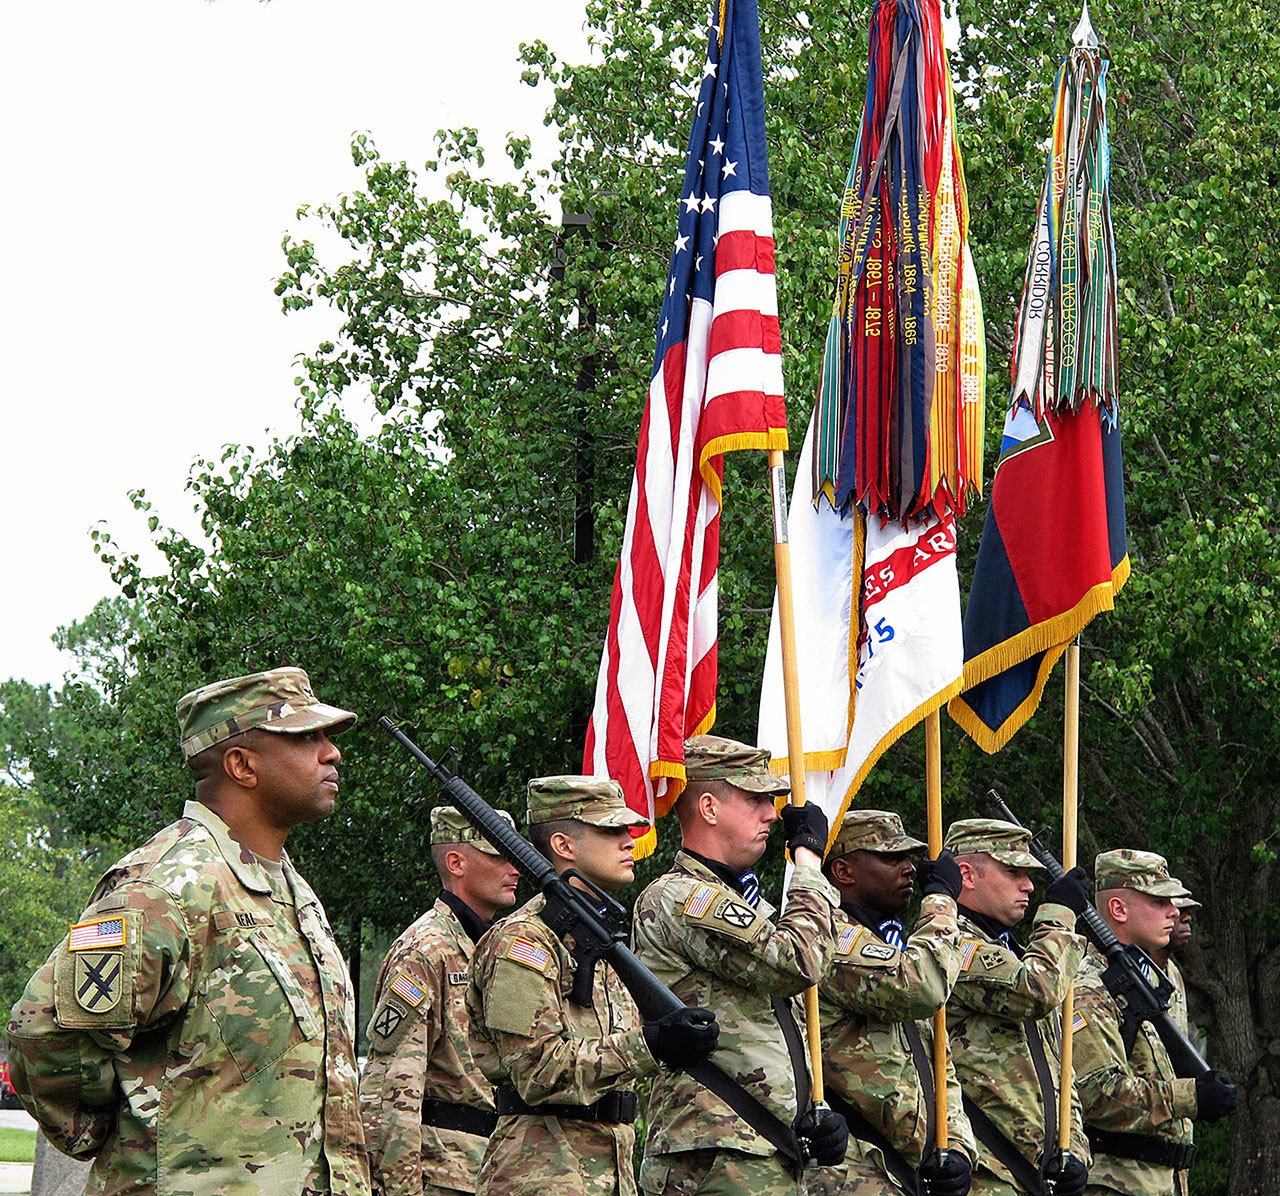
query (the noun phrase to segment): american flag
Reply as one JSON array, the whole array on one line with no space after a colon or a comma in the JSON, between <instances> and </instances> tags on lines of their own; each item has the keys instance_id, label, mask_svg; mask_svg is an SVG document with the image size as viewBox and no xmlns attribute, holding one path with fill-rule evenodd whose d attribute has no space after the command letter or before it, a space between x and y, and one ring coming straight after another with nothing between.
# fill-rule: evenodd
<instances>
[{"instance_id":1,"label":"american flag","mask_svg":"<svg viewBox=\"0 0 1280 1196\"><path fill-rule=\"evenodd\" d=\"M83 922L70 927L68 949L74 951L96 948L98 949L122 946L125 942L124 920L120 918L113 918Z\"/></svg>"},{"instance_id":2,"label":"american flag","mask_svg":"<svg viewBox=\"0 0 1280 1196\"><path fill-rule=\"evenodd\" d=\"M652 820L668 811L685 782L683 741L714 723L717 664L717 581L723 453L740 449L786 449L787 442L756 0L728 0L723 31L713 22L691 132L669 271L658 323L653 372L639 434L637 461L584 757L584 772L618 780L630 806ZM652 830L637 844L638 855L651 850L657 838Z\"/></svg>"},{"instance_id":3,"label":"american flag","mask_svg":"<svg viewBox=\"0 0 1280 1196\"><path fill-rule=\"evenodd\" d=\"M399 996L414 1008L420 1005L425 998L426 992L419 986L405 973L400 973L390 986L392 992Z\"/></svg>"},{"instance_id":4,"label":"american flag","mask_svg":"<svg viewBox=\"0 0 1280 1196\"><path fill-rule=\"evenodd\" d=\"M551 957L549 952L530 941L521 937L517 937L512 940L506 957L539 971L545 972Z\"/></svg>"}]
</instances>

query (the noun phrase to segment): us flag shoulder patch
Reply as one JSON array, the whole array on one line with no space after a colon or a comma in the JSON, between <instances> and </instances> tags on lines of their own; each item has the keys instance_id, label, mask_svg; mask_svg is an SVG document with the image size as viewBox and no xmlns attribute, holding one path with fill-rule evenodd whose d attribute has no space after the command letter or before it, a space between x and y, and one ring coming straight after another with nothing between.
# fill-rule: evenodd
<instances>
[{"instance_id":1,"label":"us flag shoulder patch","mask_svg":"<svg viewBox=\"0 0 1280 1196\"><path fill-rule=\"evenodd\" d=\"M72 925L69 931L68 950L73 952L94 949L114 948L124 946L126 942L125 920L121 917L113 917L86 921Z\"/></svg>"},{"instance_id":2,"label":"us flag shoulder patch","mask_svg":"<svg viewBox=\"0 0 1280 1196\"><path fill-rule=\"evenodd\" d=\"M520 937L515 937L512 941L506 954L506 958L539 972L545 973L550 962L550 953L530 940Z\"/></svg>"},{"instance_id":3,"label":"us flag shoulder patch","mask_svg":"<svg viewBox=\"0 0 1280 1196\"><path fill-rule=\"evenodd\" d=\"M720 892L714 885L700 884L686 902L683 911L686 916L692 918L703 918Z\"/></svg>"},{"instance_id":4,"label":"us flag shoulder patch","mask_svg":"<svg viewBox=\"0 0 1280 1196\"><path fill-rule=\"evenodd\" d=\"M843 928L837 940L836 949L836 954L842 956L850 955L861 933L861 928L850 925Z\"/></svg>"},{"instance_id":5,"label":"us flag shoulder patch","mask_svg":"<svg viewBox=\"0 0 1280 1196\"><path fill-rule=\"evenodd\" d=\"M1073 1011L1072 1026L1072 1031L1077 1032L1084 1028L1088 1023L1084 1014L1078 1010Z\"/></svg>"},{"instance_id":6,"label":"us flag shoulder patch","mask_svg":"<svg viewBox=\"0 0 1280 1196\"><path fill-rule=\"evenodd\" d=\"M968 972L977 951L981 944L978 940L970 939L965 939L960 943L961 963L961 970Z\"/></svg>"},{"instance_id":7,"label":"us flag shoulder patch","mask_svg":"<svg viewBox=\"0 0 1280 1196\"><path fill-rule=\"evenodd\" d=\"M425 991L419 986L406 974L402 972L396 978L390 986L391 991L413 1008L419 1006L426 997Z\"/></svg>"}]
</instances>

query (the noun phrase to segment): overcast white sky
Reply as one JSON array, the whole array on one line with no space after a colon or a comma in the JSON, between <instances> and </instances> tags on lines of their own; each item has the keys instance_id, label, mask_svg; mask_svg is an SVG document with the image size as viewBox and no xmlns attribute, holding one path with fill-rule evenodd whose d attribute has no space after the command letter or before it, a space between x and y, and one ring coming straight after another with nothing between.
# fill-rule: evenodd
<instances>
[{"instance_id":1,"label":"overcast white sky","mask_svg":"<svg viewBox=\"0 0 1280 1196\"><path fill-rule=\"evenodd\" d=\"M0 676L58 682L69 663L49 642L55 627L81 617L112 586L91 548L87 531L102 520L128 549L147 546L146 522L129 505L127 490L144 487L162 521L194 531L190 499L182 489L191 462L229 442L258 444L295 429L293 359L333 325L327 315L283 316L271 287L284 262L278 246L300 203L322 201L360 184L347 149L352 131L368 130L384 153L419 165L428 157L436 128L472 124L495 151L509 130L532 136L548 162L555 140L540 124L550 96L520 84L516 46L539 37L567 59L586 57L582 0L486 0L484 4L417 0L11 0L0 15L0 106L6 128L5 186L0 191L0 420Z\"/></svg>"}]
</instances>

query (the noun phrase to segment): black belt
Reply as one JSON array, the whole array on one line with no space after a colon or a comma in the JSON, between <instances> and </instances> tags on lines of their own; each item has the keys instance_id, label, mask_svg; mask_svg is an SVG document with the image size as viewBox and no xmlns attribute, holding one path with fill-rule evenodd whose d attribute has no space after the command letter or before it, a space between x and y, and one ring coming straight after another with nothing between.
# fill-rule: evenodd
<instances>
[{"instance_id":1,"label":"black belt","mask_svg":"<svg viewBox=\"0 0 1280 1196\"><path fill-rule=\"evenodd\" d=\"M1108 1131L1087 1126L1087 1135L1094 1151L1168 1167L1177 1170L1190 1169L1197 1151L1194 1143L1178 1143L1146 1135Z\"/></svg>"},{"instance_id":2,"label":"black belt","mask_svg":"<svg viewBox=\"0 0 1280 1196\"><path fill-rule=\"evenodd\" d=\"M638 1099L635 1090L616 1090L587 1105L548 1103L530 1105L521 1099L513 1087L503 1084L495 1089L495 1104L498 1116L526 1115L554 1117L611 1124L631 1124L637 1119Z\"/></svg>"},{"instance_id":3,"label":"black belt","mask_svg":"<svg viewBox=\"0 0 1280 1196\"><path fill-rule=\"evenodd\" d=\"M487 1138L491 1135L496 1126L497 1116L495 1112L457 1103L426 1098L422 1104L422 1123L429 1126L459 1131Z\"/></svg>"}]
</instances>

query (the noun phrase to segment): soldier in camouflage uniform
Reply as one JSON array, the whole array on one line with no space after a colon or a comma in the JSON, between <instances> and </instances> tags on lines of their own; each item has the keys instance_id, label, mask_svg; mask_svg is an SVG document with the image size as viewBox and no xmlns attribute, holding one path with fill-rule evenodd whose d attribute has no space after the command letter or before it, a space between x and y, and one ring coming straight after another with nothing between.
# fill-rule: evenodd
<instances>
[{"instance_id":1,"label":"soldier in camouflage uniform","mask_svg":"<svg viewBox=\"0 0 1280 1196\"><path fill-rule=\"evenodd\" d=\"M846 813L822 870L842 896L834 966L820 988L824 1066L828 1100L847 1117L850 1127L850 1148L843 1166L816 1171L808 1186L812 1196L895 1196L900 1190L893 1171L913 1173L928 1153L921 1176L930 1196L961 1196L970 1189L971 1164L977 1152L951 1059L947 1064L950 1150L941 1160L933 1150L934 1095L931 1024L926 1021L946 1002L962 967L956 903L961 875L949 852L936 861L918 860L926 844L906 834L898 814L857 808ZM906 941L901 919L912 899L917 868L924 896L915 929Z\"/></svg>"},{"instance_id":2,"label":"soldier in camouflage uniform","mask_svg":"<svg viewBox=\"0 0 1280 1196\"><path fill-rule=\"evenodd\" d=\"M270 1192L363 1196L370 1191L358 1108L351 982L320 903L282 850L291 826L328 815L337 799L339 751L328 737L353 725L355 714L318 702L302 669L282 668L207 685L178 702L182 749L198 784L180 819L113 866L95 888L90 905L27 986L8 1027L14 1085L54 1146L73 1157L93 1160L87 1192L194 1196Z\"/></svg>"},{"instance_id":3,"label":"soldier in camouflage uniform","mask_svg":"<svg viewBox=\"0 0 1280 1196\"><path fill-rule=\"evenodd\" d=\"M632 937L637 955L686 1002L712 1008L722 1028L715 1062L788 1127L808 1109L809 1074L796 997L827 974L835 947L835 914L840 897L819 871L827 836L826 818L816 806L783 808L795 867L786 912L774 923L772 906L761 900L753 867L764 851L770 827L778 818L773 802L789 788L769 772L769 752L707 734L685 744L687 786L675 804L684 844L670 872L649 885L636 904ZM644 1193L711 1196L795 1194L803 1185L777 1149L718 1098L684 1074L665 1071L654 1079L648 1111L649 1133L639 1181ZM832 1165L843 1156L846 1134L843 1119L829 1112L802 1127L814 1143L814 1155Z\"/></svg>"},{"instance_id":4,"label":"soldier in camouflage uniform","mask_svg":"<svg viewBox=\"0 0 1280 1196\"><path fill-rule=\"evenodd\" d=\"M1029 851L1030 831L1000 820L968 819L952 824L943 845L955 854L962 874L959 914L961 971L948 1005L948 1030L954 1061L981 1155L970 1190L981 1196L1010 1196L1026 1190L1017 1175L1038 1172L1047 1150L1060 1196L1079 1196L1085 1185L1089 1153L1080 1122L1078 1100L1072 1099L1071 1158L1064 1172L1057 1149L1060 1005L1079 968L1086 942L1073 928L1088 899L1082 872L1076 868L1050 885L1034 918L1030 939L1024 949L1010 932L1025 914L1033 887L1030 874L1043 868Z\"/></svg>"},{"instance_id":5,"label":"soldier in camouflage uniform","mask_svg":"<svg viewBox=\"0 0 1280 1196\"><path fill-rule=\"evenodd\" d=\"M474 946L500 909L513 905L519 874L452 806L437 806L431 810L431 849L443 890L441 896L391 947L377 979L374 1010L368 1029L370 1048L361 1086L361 1104L375 1196L420 1196L473 1191L488 1137L496 1123L492 1089L475 1065L465 998Z\"/></svg>"},{"instance_id":6,"label":"soldier in camouflage uniform","mask_svg":"<svg viewBox=\"0 0 1280 1196\"><path fill-rule=\"evenodd\" d=\"M1095 1154L1088 1192L1100 1196L1118 1193L1135 1196L1186 1196L1186 1171L1192 1159L1192 1118L1214 1121L1235 1109L1236 1088L1216 1071L1198 1079L1178 1078L1155 1028L1144 1022L1127 1058L1122 1040L1120 1009L1100 978L1107 963L1092 946L1077 984L1075 1007L1074 1062L1084 1117ZM1165 859L1153 853L1125 849L1103 853L1095 861L1096 907L1121 941L1151 952L1166 946L1178 913L1174 900L1191 896L1169 873Z\"/></svg>"},{"instance_id":7,"label":"soldier in camouflage uniform","mask_svg":"<svg viewBox=\"0 0 1280 1196\"><path fill-rule=\"evenodd\" d=\"M577 957L573 943L562 941L541 917L546 899L540 894L488 931L476 946L466 1000L475 1038L475 1059L494 1087L499 1120L484 1155L475 1191L486 1196L636 1196L633 1164L636 1081L656 1073L661 1065L704 1059L715 1046L717 1024L706 1010L681 1009L657 1022L643 1022L628 992L607 962L595 966L588 995L574 989L581 969L591 964ZM533 779L527 788L530 839L561 874L573 868L601 889L620 889L634 879L632 827L646 827L649 822L626 806L620 786L613 781L572 775Z\"/></svg>"}]
</instances>

